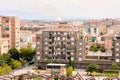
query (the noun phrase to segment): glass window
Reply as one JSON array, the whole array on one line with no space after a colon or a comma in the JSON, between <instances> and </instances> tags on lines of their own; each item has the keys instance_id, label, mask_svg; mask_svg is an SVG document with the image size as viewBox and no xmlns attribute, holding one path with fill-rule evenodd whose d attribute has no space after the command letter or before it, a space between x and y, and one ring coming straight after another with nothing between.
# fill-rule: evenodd
<instances>
[{"instance_id":1,"label":"glass window","mask_svg":"<svg viewBox=\"0 0 120 80\"><path fill-rule=\"evenodd\" d=\"M116 62L119 62L119 59L116 59Z\"/></svg>"},{"instance_id":2,"label":"glass window","mask_svg":"<svg viewBox=\"0 0 120 80\"><path fill-rule=\"evenodd\" d=\"M79 61L82 61L82 58L79 58Z\"/></svg>"},{"instance_id":3,"label":"glass window","mask_svg":"<svg viewBox=\"0 0 120 80\"><path fill-rule=\"evenodd\" d=\"M119 43L116 43L117 46L119 46Z\"/></svg>"},{"instance_id":4,"label":"glass window","mask_svg":"<svg viewBox=\"0 0 120 80\"><path fill-rule=\"evenodd\" d=\"M40 52L37 52L37 54L40 54Z\"/></svg>"},{"instance_id":5,"label":"glass window","mask_svg":"<svg viewBox=\"0 0 120 80\"><path fill-rule=\"evenodd\" d=\"M82 53L79 53L79 55L82 55Z\"/></svg>"},{"instance_id":6,"label":"glass window","mask_svg":"<svg viewBox=\"0 0 120 80\"><path fill-rule=\"evenodd\" d=\"M103 37L101 37L101 41L105 41L105 38Z\"/></svg>"},{"instance_id":7,"label":"glass window","mask_svg":"<svg viewBox=\"0 0 120 80\"><path fill-rule=\"evenodd\" d=\"M96 37L92 37L92 42L95 42L96 41Z\"/></svg>"},{"instance_id":8,"label":"glass window","mask_svg":"<svg viewBox=\"0 0 120 80\"><path fill-rule=\"evenodd\" d=\"M117 51L119 51L118 47L116 50Z\"/></svg>"},{"instance_id":9,"label":"glass window","mask_svg":"<svg viewBox=\"0 0 120 80\"><path fill-rule=\"evenodd\" d=\"M79 43L79 45L82 45L82 43Z\"/></svg>"}]
</instances>

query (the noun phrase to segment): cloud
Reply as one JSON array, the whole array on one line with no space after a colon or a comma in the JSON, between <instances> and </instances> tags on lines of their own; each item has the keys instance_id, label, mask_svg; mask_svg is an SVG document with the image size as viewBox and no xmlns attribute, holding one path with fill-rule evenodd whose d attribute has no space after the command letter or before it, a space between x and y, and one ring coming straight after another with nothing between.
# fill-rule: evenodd
<instances>
[{"instance_id":1,"label":"cloud","mask_svg":"<svg viewBox=\"0 0 120 80\"><path fill-rule=\"evenodd\" d=\"M42 14L52 16L56 16L54 17L67 15L74 16L80 16L93 18L96 17L120 17L120 12L119 8L120 10L120 4L119 6L120 0L0 0L0 10L7 10L11 11L13 10L25 12L29 13L28 12L36 14Z\"/></svg>"}]
</instances>

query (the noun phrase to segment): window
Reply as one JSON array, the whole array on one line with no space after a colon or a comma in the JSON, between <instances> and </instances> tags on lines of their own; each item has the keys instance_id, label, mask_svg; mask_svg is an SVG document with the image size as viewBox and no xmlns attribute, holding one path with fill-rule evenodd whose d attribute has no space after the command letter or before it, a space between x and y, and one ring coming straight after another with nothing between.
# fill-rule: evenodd
<instances>
[{"instance_id":1,"label":"window","mask_svg":"<svg viewBox=\"0 0 120 80\"><path fill-rule=\"evenodd\" d=\"M46 41L45 44L48 44Z\"/></svg>"},{"instance_id":2,"label":"window","mask_svg":"<svg viewBox=\"0 0 120 80\"><path fill-rule=\"evenodd\" d=\"M116 54L116 56L119 56L119 54Z\"/></svg>"},{"instance_id":3,"label":"window","mask_svg":"<svg viewBox=\"0 0 120 80\"><path fill-rule=\"evenodd\" d=\"M37 42L38 45L40 42Z\"/></svg>"},{"instance_id":4,"label":"window","mask_svg":"<svg viewBox=\"0 0 120 80\"><path fill-rule=\"evenodd\" d=\"M79 61L82 61L82 58L79 58Z\"/></svg>"},{"instance_id":5,"label":"window","mask_svg":"<svg viewBox=\"0 0 120 80\"><path fill-rule=\"evenodd\" d=\"M74 40L74 37L71 37L71 40Z\"/></svg>"},{"instance_id":6,"label":"window","mask_svg":"<svg viewBox=\"0 0 120 80\"><path fill-rule=\"evenodd\" d=\"M105 38L103 37L101 37L101 41L105 41Z\"/></svg>"},{"instance_id":7,"label":"window","mask_svg":"<svg viewBox=\"0 0 120 80\"><path fill-rule=\"evenodd\" d=\"M37 39L40 39L40 37L37 37Z\"/></svg>"},{"instance_id":8,"label":"window","mask_svg":"<svg viewBox=\"0 0 120 80\"><path fill-rule=\"evenodd\" d=\"M72 56L74 53L71 53Z\"/></svg>"},{"instance_id":9,"label":"window","mask_svg":"<svg viewBox=\"0 0 120 80\"><path fill-rule=\"evenodd\" d=\"M37 54L40 54L40 52L37 52Z\"/></svg>"},{"instance_id":10,"label":"window","mask_svg":"<svg viewBox=\"0 0 120 80\"><path fill-rule=\"evenodd\" d=\"M58 54L61 54L61 52L58 52Z\"/></svg>"},{"instance_id":11,"label":"window","mask_svg":"<svg viewBox=\"0 0 120 80\"><path fill-rule=\"evenodd\" d=\"M96 41L96 37L92 37L92 42L95 42Z\"/></svg>"},{"instance_id":12,"label":"window","mask_svg":"<svg viewBox=\"0 0 120 80\"><path fill-rule=\"evenodd\" d=\"M62 39L65 40L64 36Z\"/></svg>"},{"instance_id":13,"label":"window","mask_svg":"<svg viewBox=\"0 0 120 80\"><path fill-rule=\"evenodd\" d=\"M57 40L60 40L60 37L58 37Z\"/></svg>"},{"instance_id":14,"label":"window","mask_svg":"<svg viewBox=\"0 0 120 80\"><path fill-rule=\"evenodd\" d=\"M45 47L45 50L48 50L48 47Z\"/></svg>"},{"instance_id":15,"label":"window","mask_svg":"<svg viewBox=\"0 0 120 80\"><path fill-rule=\"evenodd\" d=\"M65 33L64 31L64 35L67 35L66 31Z\"/></svg>"},{"instance_id":16,"label":"window","mask_svg":"<svg viewBox=\"0 0 120 80\"><path fill-rule=\"evenodd\" d=\"M47 54L47 52L44 53Z\"/></svg>"},{"instance_id":17,"label":"window","mask_svg":"<svg viewBox=\"0 0 120 80\"><path fill-rule=\"evenodd\" d=\"M119 46L119 43L116 43L116 46Z\"/></svg>"},{"instance_id":18,"label":"window","mask_svg":"<svg viewBox=\"0 0 120 80\"><path fill-rule=\"evenodd\" d=\"M79 45L82 45L82 43L79 43Z\"/></svg>"},{"instance_id":19,"label":"window","mask_svg":"<svg viewBox=\"0 0 120 80\"><path fill-rule=\"evenodd\" d=\"M82 50L82 48L79 48L79 50Z\"/></svg>"},{"instance_id":20,"label":"window","mask_svg":"<svg viewBox=\"0 0 120 80\"><path fill-rule=\"evenodd\" d=\"M71 58L72 62L74 59L72 56Z\"/></svg>"},{"instance_id":21,"label":"window","mask_svg":"<svg viewBox=\"0 0 120 80\"><path fill-rule=\"evenodd\" d=\"M117 51L119 51L118 47L116 50Z\"/></svg>"},{"instance_id":22,"label":"window","mask_svg":"<svg viewBox=\"0 0 120 80\"><path fill-rule=\"evenodd\" d=\"M74 43L71 43L71 45L74 45Z\"/></svg>"},{"instance_id":23,"label":"window","mask_svg":"<svg viewBox=\"0 0 120 80\"><path fill-rule=\"evenodd\" d=\"M37 60L40 60L40 56L37 56Z\"/></svg>"},{"instance_id":24,"label":"window","mask_svg":"<svg viewBox=\"0 0 120 80\"><path fill-rule=\"evenodd\" d=\"M79 55L82 55L82 53L79 53Z\"/></svg>"},{"instance_id":25,"label":"window","mask_svg":"<svg viewBox=\"0 0 120 80\"><path fill-rule=\"evenodd\" d=\"M119 59L116 59L116 62L119 62Z\"/></svg>"}]
</instances>

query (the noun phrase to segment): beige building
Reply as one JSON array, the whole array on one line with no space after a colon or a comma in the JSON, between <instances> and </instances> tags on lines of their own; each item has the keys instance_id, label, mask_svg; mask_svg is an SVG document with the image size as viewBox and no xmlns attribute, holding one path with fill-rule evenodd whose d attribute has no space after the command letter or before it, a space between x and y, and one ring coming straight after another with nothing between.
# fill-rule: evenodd
<instances>
[{"instance_id":1,"label":"beige building","mask_svg":"<svg viewBox=\"0 0 120 80\"><path fill-rule=\"evenodd\" d=\"M0 37L3 38L9 38L10 44L10 48L15 48L20 49L20 20L18 18L14 17L12 17L0 16Z\"/></svg>"},{"instance_id":2,"label":"beige building","mask_svg":"<svg viewBox=\"0 0 120 80\"><path fill-rule=\"evenodd\" d=\"M0 54L7 53L9 49L9 45L10 47L9 43L9 39L7 38L0 38Z\"/></svg>"}]
</instances>

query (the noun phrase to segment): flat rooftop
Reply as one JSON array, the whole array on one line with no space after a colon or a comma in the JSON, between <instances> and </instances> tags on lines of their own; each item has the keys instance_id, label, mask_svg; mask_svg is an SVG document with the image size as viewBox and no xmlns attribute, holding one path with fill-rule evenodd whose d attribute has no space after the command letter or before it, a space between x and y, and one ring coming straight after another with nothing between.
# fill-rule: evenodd
<instances>
[{"instance_id":1,"label":"flat rooftop","mask_svg":"<svg viewBox=\"0 0 120 80\"><path fill-rule=\"evenodd\" d=\"M103 53L99 51L97 52L93 52L89 51L86 56L112 56L112 53Z\"/></svg>"},{"instance_id":2,"label":"flat rooftop","mask_svg":"<svg viewBox=\"0 0 120 80\"><path fill-rule=\"evenodd\" d=\"M77 29L73 28L45 28L47 29L42 29L42 31L75 31Z\"/></svg>"},{"instance_id":3,"label":"flat rooftop","mask_svg":"<svg viewBox=\"0 0 120 80\"><path fill-rule=\"evenodd\" d=\"M66 66L66 64L61 64L49 63L51 64L47 64L47 66Z\"/></svg>"}]
</instances>

